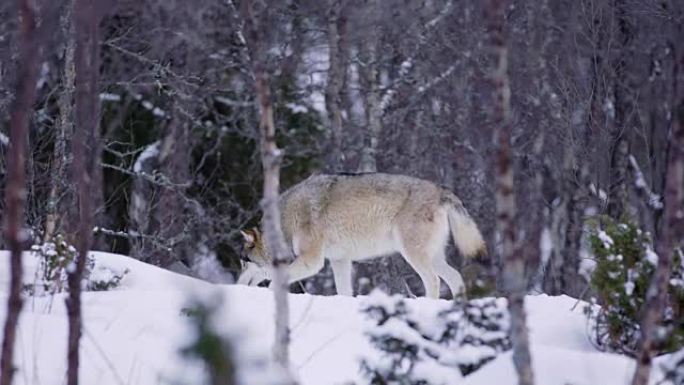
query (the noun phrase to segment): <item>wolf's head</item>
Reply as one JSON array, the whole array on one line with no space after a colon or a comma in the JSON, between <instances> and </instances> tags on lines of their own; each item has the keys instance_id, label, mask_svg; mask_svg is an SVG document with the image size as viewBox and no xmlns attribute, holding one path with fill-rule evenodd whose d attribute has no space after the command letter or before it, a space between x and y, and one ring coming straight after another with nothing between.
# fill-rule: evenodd
<instances>
[{"instance_id":1,"label":"wolf's head","mask_svg":"<svg viewBox=\"0 0 684 385\"><path fill-rule=\"evenodd\" d=\"M253 262L260 266L265 266L270 265L271 259L266 250L261 231L258 228L254 227L240 231L244 239L241 254L241 259Z\"/></svg>"}]
</instances>

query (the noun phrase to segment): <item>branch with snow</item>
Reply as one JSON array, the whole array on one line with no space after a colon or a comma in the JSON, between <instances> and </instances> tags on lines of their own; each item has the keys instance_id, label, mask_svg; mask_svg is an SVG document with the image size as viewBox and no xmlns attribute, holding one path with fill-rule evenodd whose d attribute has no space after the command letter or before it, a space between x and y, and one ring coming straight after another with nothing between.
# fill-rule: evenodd
<instances>
[{"instance_id":1,"label":"branch with snow","mask_svg":"<svg viewBox=\"0 0 684 385\"><path fill-rule=\"evenodd\" d=\"M450 13L453 8L453 1L449 0L437 15L425 24L425 30L418 37L418 42L412 51L413 54L406 59L400 64L399 75L397 79L387 88L384 94L381 98L380 104L381 116L383 116L393 101L397 93L396 89L399 84L405 83L407 78L414 66L415 59L419 52L421 47L428 41L427 35L432 32L439 23ZM454 68L451 68L448 74L439 76L436 80L447 76L452 72ZM425 88L426 92L430 87L429 88ZM439 81L432 81L431 83L435 82Z\"/></svg>"},{"instance_id":2,"label":"branch with snow","mask_svg":"<svg viewBox=\"0 0 684 385\"><path fill-rule=\"evenodd\" d=\"M652 191L648 185L640 168L634 156L629 154L629 164L634 177L634 185L638 194L650 208L657 211L663 209L662 197Z\"/></svg>"}]
</instances>

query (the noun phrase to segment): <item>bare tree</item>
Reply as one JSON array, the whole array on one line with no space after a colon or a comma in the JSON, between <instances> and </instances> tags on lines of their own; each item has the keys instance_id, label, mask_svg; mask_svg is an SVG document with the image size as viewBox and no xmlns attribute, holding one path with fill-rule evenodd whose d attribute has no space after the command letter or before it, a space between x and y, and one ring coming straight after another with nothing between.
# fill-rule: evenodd
<instances>
[{"instance_id":1,"label":"bare tree","mask_svg":"<svg viewBox=\"0 0 684 385\"><path fill-rule=\"evenodd\" d=\"M74 268L68 272L69 295L66 300L69 325L67 355L68 362L67 373L67 384L78 385L79 347L82 329L81 284L91 243L93 216L92 187L98 143L98 94L97 90L99 67L99 14L101 5L95 0L74 0L73 9L76 42L74 54L75 63L75 123L74 127L72 177L77 184L78 218L78 229L76 242L78 253Z\"/></svg>"},{"instance_id":2,"label":"bare tree","mask_svg":"<svg viewBox=\"0 0 684 385\"><path fill-rule=\"evenodd\" d=\"M289 249L286 245L281 226L281 220L279 206L279 173L283 152L276 145L276 132L274 118L273 103L268 81L269 77L262 55L263 49L257 22L253 17L252 1L242 1L241 6L241 12L247 37L246 41L249 49L257 99L259 106L259 118L260 148L264 178L263 198L261 203L263 214L262 224L265 238L272 257L273 272L272 274L275 305L275 341L273 349L275 362L285 370L289 371L289 345L290 341L288 296L289 282L287 267L292 259Z\"/></svg>"},{"instance_id":3,"label":"bare tree","mask_svg":"<svg viewBox=\"0 0 684 385\"><path fill-rule=\"evenodd\" d=\"M496 199L498 227L503 239L502 257L503 263L503 285L508 301L508 307L511 317L511 326L510 333L513 346L513 359L518 375L518 384L523 385L533 385L533 378L524 300L527 285L524 278L525 260L517 239L515 219L515 203L513 165L511 142L512 125L510 115L511 93L508 76L508 51L505 38L504 25L504 11L506 2L502 0L490 0L485 11L492 43L496 58L497 67L493 79L496 94L494 102L496 154Z\"/></svg>"},{"instance_id":4,"label":"bare tree","mask_svg":"<svg viewBox=\"0 0 684 385\"><path fill-rule=\"evenodd\" d=\"M38 74L39 54L39 44L36 31L37 11L33 2L29 0L18 0L18 7L21 20L20 33L20 62L15 97L11 111L10 132L10 145L8 153L8 177L6 191L5 237L11 253L11 272L10 291L7 306L7 315L3 332L2 355L0 359L0 385L11 385L14 370L13 365L13 354L19 317L23 304L21 296L22 280L22 247L24 236L22 232L23 208L26 193L25 186L25 171L26 141L32 108L36 95L36 83Z\"/></svg>"}]
</instances>

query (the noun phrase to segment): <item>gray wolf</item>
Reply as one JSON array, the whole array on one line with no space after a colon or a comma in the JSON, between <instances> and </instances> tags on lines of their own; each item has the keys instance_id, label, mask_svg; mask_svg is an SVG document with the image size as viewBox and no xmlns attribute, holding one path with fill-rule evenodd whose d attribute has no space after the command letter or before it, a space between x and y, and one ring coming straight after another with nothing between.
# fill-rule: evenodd
<instances>
[{"instance_id":1,"label":"gray wolf","mask_svg":"<svg viewBox=\"0 0 684 385\"><path fill-rule=\"evenodd\" d=\"M446 262L445 250L450 232L462 256L469 257L486 254L486 245L478 228L458 197L451 192L428 181L408 176L378 173L352 174L314 175L287 190L280 196L279 205L284 236L295 257L293 262L287 266L290 281L295 282L314 275L324 267L324 257L330 261L338 294L353 295L352 278L352 262L399 252L421 278L427 296L433 298L439 297L440 278L445 281L454 297L465 296L465 288L461 274ZM272 264L268 246L259 228L242 230L244 257L264 269Z\"/></svg>"}]
</instances>

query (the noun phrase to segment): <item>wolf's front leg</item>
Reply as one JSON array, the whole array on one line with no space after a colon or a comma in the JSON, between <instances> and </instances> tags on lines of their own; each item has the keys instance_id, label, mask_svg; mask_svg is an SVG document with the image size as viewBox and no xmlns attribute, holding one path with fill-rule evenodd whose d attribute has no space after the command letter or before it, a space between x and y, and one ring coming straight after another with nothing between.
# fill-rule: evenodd
<instances>
[{"instance_id":1,"label":"wolf's front leg","mask_svg":"<svg viewBox=\"0 0 684 385\"><path fill-rule=\"evenodd\" d=\"M337 293L341 295L353 296L352 275L352 264L351 260L347 259L337 259L335 260L330 260L331 265L333 272Z\"/></svg>"},{"instance_id":2,"label":"wolf's front leg","mask_svg":"<svg viewBox=\"0 0 684 385\"><path fill-rule=\"evenodd\" d=\"M289 265L287 266L289 283L293 283L312 276L319 272L324 266L324 261L323 257L309 258L296 257L294 261ZM268 288L273 288L273 283L272 281Z\"/></svg>"}]
</instances>

